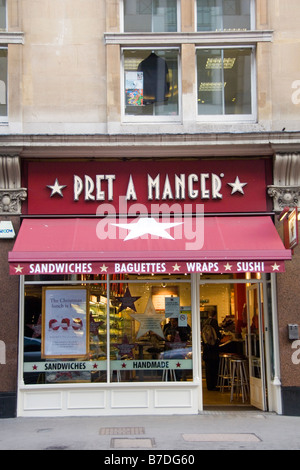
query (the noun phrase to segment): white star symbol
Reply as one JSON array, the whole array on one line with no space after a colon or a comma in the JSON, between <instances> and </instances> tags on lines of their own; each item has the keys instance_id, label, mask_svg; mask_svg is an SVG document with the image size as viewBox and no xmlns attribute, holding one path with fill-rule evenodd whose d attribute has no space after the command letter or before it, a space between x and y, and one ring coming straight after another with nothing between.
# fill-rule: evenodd
<instances>
[{"instance_id":1,"label":"white star symbol","mask_svg":"<svg viewBox=\"0 0 300 470\"><path fill-rule=\"evenodd\" d=\"M232 265L231 266L228 262L226 265L224 265L226 271L231 271Z\"/></svg>"},{"instance_id":2,"label":"white star symbol","mask_svg":"<svg viewBox=\"0 0 300 470\"><path fill-rule=\"evenodd\" d=\"M17 273L18 272L22 273L22 270L25 268L21 266L19 264L16 268L15 266L15 272Z\"/></svg>"},{"instance_id":3,"label":"white star symbol","mask_svg":"<svg viewBox=\"0 0 300 470\"><path fill-rule=\"evenodd\" d=\"M173 266L171 267L173 267L173 271L179 271L180 267L177 263Z\"/></svg>"},{"instance_id":4,"label":"white star symbol","mask_svg":"<svg viewBox=\"0 0 300 470\"><path fill-rule=\"evenodd\" d=\"M184 222L174 223L158 223L155 219L151 218L141 218L135 223L133 222L129 224L111 224L128 230L131 232L124 238L124 241L130 240L136 238L138 238L146 234L148 234L161 237L162 238L170 239L175 240L166 230L175 226L182 224Z\"/></svg>"},{"instance_id":5,"label":"white star symbol","mask_svg":"<svg viewBox=\"0 0 300 470\"><path fill-rule=\"evenodd\" d=\"M277 265L276 261L274 265L272 265L273 271L279 271L280 265Z\"/></svg>"},{"instance_id":6,"label":"white star symbol","mask_svg":"<svg viewBox=\"0 0 300 470\"><path fill-rule=\"evenodd\" d=\"M100 266L101 272L107 272L108 266L107 267L104 263L101 268Z\"/></svg>"},{"instance_id":7,"label":"white star symbol","mask_svg":"<svg viewBox=\"0 0 300 470\"><path fill-rule=\"evenodd\" d=\"M243 187L248 184L246 183L241 183L238 176L237 176L234 183L226 183L232 187L232 191L231 194L233 194L237 192L241 192L239 193L244 194Z\"/></svg>"},{"instance_id":8,"label":"white star symbol","mask_svg":"<svg viewBox=\"0 0 300 470\"><path fill-rule=\"evenodd\" d=\"M48 188L52 189L52 191L50 197L51 197L55 194L59 194L63 198L62 189L66 187L66 185L60 185L57 178L56 177L54 185L47 185Z\"/></svg>"}]
</instances>

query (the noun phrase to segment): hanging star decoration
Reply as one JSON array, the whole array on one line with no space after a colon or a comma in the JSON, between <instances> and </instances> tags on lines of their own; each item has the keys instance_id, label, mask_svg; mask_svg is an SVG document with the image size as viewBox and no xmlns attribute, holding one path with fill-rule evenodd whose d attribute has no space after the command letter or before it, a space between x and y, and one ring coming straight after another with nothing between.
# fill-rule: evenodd
<instances>
[{"instance_id":1,"label":"hanging star decoration","mask_svg":"<svg viewBox=\"0 0 300 470\"><path fill-rule=\"evenodd\" d=\"M41 337L42 327L42 323L41 316L40 314L38 320L36 324L27 324L28 327L33 330L32 338L37 338Z\"/></svg>"},{"instance_id":2,"label":"hanging star decoration","mask_svg":"<svg viewBox=\"0 0 300 470\"><path fill-rule=\"evenodd\" d=\"M125 355L126 355L129 357L133 357L133 350L136 345L134 344L129 344L129 342L126 334L123 336L122 343L120 344L115 343L114 346L119 350L121 357Z\"/></svg>"},{"instance_id":3,"label":"hanging star decoration","mask_svg":"<svg viewBox=\"0 0 300 470\"><path fill-rule=\"evenodd\" d=\"M150 331L160 337L165 338L162 329L161 324L164 319L165 318L163 314L158 314L155 309L152 302L151 297L149 297L145 311L143 314L131 314L130 316L140 323L139 329L137 333L136 340L145 334Z\"/></svg>"},{"instance_id":4,"label":"hanging star decoration","mask_svg":"<svg viewBox=\"0 0 300 470\"><path fill-rule=\"evenodd\" d=\"M123 297L116 297L115 299L121 304L119 308L120 311L124 310L127 308L129 308L135 311L136 311L136 308L134 304L139 298L140 300L140 296L132 297L129 289L127 286L125 293Z\"/></svg>"},{"instance_id":5,"label":"hanging star decoration","mask_svg":"<svg viewBox=\"0 0 300 470\"><path fill-rule=\"evenodd\" d=\"M99 331L98 332L99 328L103 328L105 326L105 322L102 320L96 321L91 315L90 324L90 331L94 336L98 335Z\"/></svg>"}]
</instances>

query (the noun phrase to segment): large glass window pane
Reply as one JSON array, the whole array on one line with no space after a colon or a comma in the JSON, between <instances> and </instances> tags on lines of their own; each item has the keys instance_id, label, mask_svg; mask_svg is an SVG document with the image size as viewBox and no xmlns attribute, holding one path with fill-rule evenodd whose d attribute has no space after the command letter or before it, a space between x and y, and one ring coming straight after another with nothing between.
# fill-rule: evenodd
<instances>
[{"instance_id":1,"label":"large glass window pane","mask_svg":"<svg viewBox=\"0 0 300 470\"><path fill-rule=\"evenodd\" d=\"M124 89L125 115L140 116L175 116L179 114L178 103L178 50L173 49L169 50L151 50L138 49L134 50L124 50Z\"/></svg>"},{"instance_id":2,"label":"large glass window pane","mask_svg":"<svg viewBox=\"0 0 300 470\"><path fill-rule=\"evenodd\" d=\"M184 381L192 379L191 293L190 282L184 282L184 276L180 277L182 282L178 282L179 275L172 283L163 279L159 282L147 281L122 283L120 294L115 295L111 292L111 301L116 307L115 318L110 331L111 339L111 360L110 365L113 381L131 382L148 381L158 381L167 380L176 381L180 380Z\"/></svg>"},{"instance_id":3,"label":"large glass window pane","mask_svg":"<svg viewBox=\"0 0 300 470\"><path fill-rule=\"evenodd\" d=\"M41 384L80 383L132 381L192 380L191 289L189 276L169 276L167 280L157 275L142 281L139 276L113 276L109 283L99 276L75 276L71 277L57 276L55 282L48 276L33 281L26 278L24 302L24 373L23 378L26 385ZM108 356L110 360L108 370L107 363Z\"/></svg>"},{"instance_id":4,"label":"large glass window pane","mask_svg":"<svg viewBox=\"0 0 300 470\"><path fill-rule=\"evenodd\" d=\"M41 384L105 382L107 381L106 367L107 335L107 295L105 282L95 284L80 284L75 286L58 284L57 286L29 285L25 287L24 318L24 384Z\"/></svg>"},{"instance_id":5,"label":"large glass window pane","mask_svg":"<svg viewBox=\"0 0 300 470\"><path fill-rule=\"evenodd\" d=\"M172 32L177 31L177 0L124 0L124 32Z\"/></svg>"},{"instance_id":6,"label":"large glass window pane","mask_svg":"<svg viewBox=\"0 0 300 470\"><path fill-rule=\"evenodd\" d=\"M251 0L197 0L197 30L202 31L247 30L251 29Z\"/></svg>"},{"instance_id":7,"label":"large glass window pane","mask_svg":"<svg viewBox=\"0 0 300 470\"><path fill-rule=\"evenodd\" d=\"M7 107L7 59L8 57L7 52L7 48L0 48L0 117L2 117L7 116L8 112Z\"/></svg>"},{"instance_id":8,"label":"large glass window pane","mask_svg":"<svg viewBox=\"0 0 300 470\"><path fill-rule=\"evenodd\" d=\"M0 0L0 30L6 30L6 0Z\"/></svg>"},{"instance_id":9,"label":"large glass window pane","mask_svg":"<svg viewBox=\"0 0 300 470\"><path fill-rule=\"evenodd\" d=\"M238 49L202 49L197 51L198 115L250 115L252 112L252 98L251 67L252 51L250 48Z\"/></svg>"}]
</instances>

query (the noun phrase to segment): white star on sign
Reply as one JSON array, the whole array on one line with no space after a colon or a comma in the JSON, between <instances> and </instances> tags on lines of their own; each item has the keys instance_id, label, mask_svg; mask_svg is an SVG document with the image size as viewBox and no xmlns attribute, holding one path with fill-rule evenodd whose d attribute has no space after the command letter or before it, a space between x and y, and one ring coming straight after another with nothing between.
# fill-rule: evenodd
<instances>
[{"instance_id":1,"label":"white star on sign","mask_svg":"<svg viewBox=\"0 0 300 470\"><path fill-rule=\"evenodd\" d=\"M124 242L125 241L140 237L147 234L158 236L162 238L170 239L175 240L166 230L170 228L174 227L178 225L182 225L183 222L173 223L158 223L155 219L151 218L140 218L137 223L133 222L129 224L111 224L118 227L129 230L131 232L124 238Z\"/></svg>"},{"instance_id":2,"label":"white star on sign","mask_svg":"<svg viewBox=\"0 0 300 470\"><path fill-rule=\"evenodd\" d=\"M16 274L18 272L22 273L22 270L25 268L19 265L21 264L17 265L19 266L14 267L15 269Z\"/></svg>"},{"instance_id":3,"label":"white star on sign","mask_svg":"<svg viewBox=\"0 0 300 470\"><path fill-rule=\"evenodd\" d=\"M224 265L226 271L229 271L227 270L231 271L232 265L231 266L228 262L226 265Z\"/></svg>"},{"instance_id":4,"label":"white star on sign","mask_svg":"<svg viewBox=\"0 0 300 470\"><path fill-rule=\"evenodd\" d=\"M48 188L52 189L52 191L50 197L51 197L55 194L59 194L63 198L62 189L66 187L66 185L60 185L57 178L56 177L54 185L47 185Z\"/></svg>"},{"instance_id":5,"label":"white star on sign","mask_svg":"<svg viewBox=\"0 0 300 470\"><path fill-rule=\"evenodd\" d=\"M226 183L232 187L232 191L231 194L233 194L237 192L241 192L239 193L244 194L243 187L248 184L246 183L241 183L238 176L237 176L234 183Z\"/></svg>"},{"instance_id":6,"label":"white star on sign","mask_svg":"<svg viewBox=\"0 0 300 470\"><path fill-rule=\"evenodd\" d=\"M176 264L171 267L173 267L173 271L179 271L180 267L180 264L179 266L176 262Z\"/></svg>"},{"instance_id":7,"label":"white star on sign","mask_svg":"<svg viewBox=\"0 0 300 470\"><path fill-rule=\"evenodd\" d=\"M273 271L279 271L280 265L277 265L276 261L274 265L272 265Z\"/></svg>"}]
</instances>

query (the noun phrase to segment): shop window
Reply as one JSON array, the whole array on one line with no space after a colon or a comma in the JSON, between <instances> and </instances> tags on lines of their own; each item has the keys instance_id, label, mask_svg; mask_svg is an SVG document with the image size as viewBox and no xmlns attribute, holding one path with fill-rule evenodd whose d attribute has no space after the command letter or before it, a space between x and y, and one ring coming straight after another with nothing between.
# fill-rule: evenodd
<instances>
[{"instance_id":1,"label":"shop window","mask_svg":"<svg viewBox=\"0 0 300 470\"><path fill-rule=\"evenodd\" d=\"M198 99L198 117L202 116L208 119L210 115L214 120L216 116L222 116L222 118L251 120L254 119L254 96L255 92L254 85L254 60L252 48L230 48L226 49L197 49L197 77Z\"/></svg>"},{"instance_id":2,"label":"shop window","mask_svg":"<svg viewBox=\"0 0 300 470\"><path fill-rule=\"evenodd\" d=\"M142 281L136 276L113 276L109 283L97 276L93 279L67 280L49 284L45 281L37 285L37 280L25 282L24 321L24 384L36 384L130 382L192 380L191 303L191 289L190 280L187 276L165 279L156 275Z\"/></svg>"},{"instance_id":3,"label":"shop window","mask_svg":"<svg viewBox=\"0 0 300 470\"><path fill-rule=\"evenodd\" d=\"M179 53L178 49L173 49L165 50L141 49L129 50L127 49L123 51L124 75L124 100L125 118L137 117L140 119L147 119L154 117L158 120L168 119L169 120L178 119L179 111L178 86L178 71Z\"/></svg>"},{"instance_id":4,"label":"shop window","mask_svg":"<svg viewBox=\"0 0 300 470\"><path fill-rule=\"evenodd\" d=\"M7 48L0 48L0 121L7 116L8 112L7 107L7 76L8 70L7 72L8 59Z\"/></svg>"},{"instance_id":5,"label":"shop window","mask_svg":"<svg viewBox=\"0 0 300 470\"><path fill-rule=\"evenodd\" d=\"M124 32L173 32L177 31L177 0L124 0Z\"/></svg>"},{"instance_id":6,"label":"shop window","mask_svg":"<svg viewBox=\"0 0 300 470\"><path fill-rule=\"evenodd\" d=\"M254 29L253 0L197 0L197 31L237 31Z\"/></svg>"},{"instance_id":7,"label":"shop window","mask_svg":"<svg viewBox=\"0 0 300 470\"><path fill-rule=\"evenodd\" d=\"M7 29L7 25L6 16L7 16L6 11L6 0L0 0L0 31L5 30Z\"/></svg>"}]
</instances>

